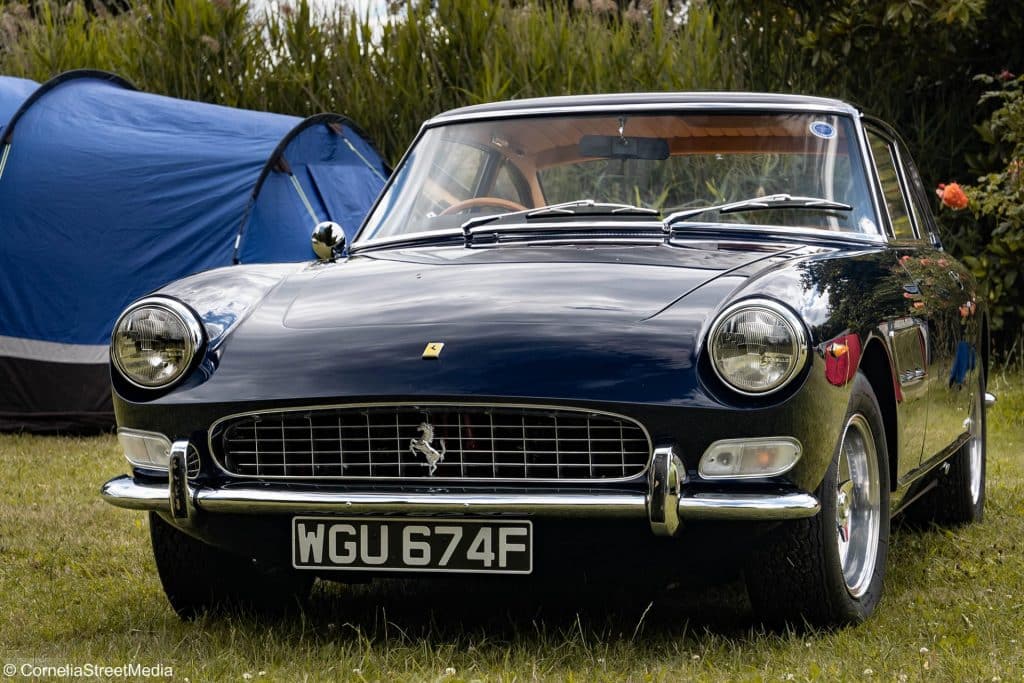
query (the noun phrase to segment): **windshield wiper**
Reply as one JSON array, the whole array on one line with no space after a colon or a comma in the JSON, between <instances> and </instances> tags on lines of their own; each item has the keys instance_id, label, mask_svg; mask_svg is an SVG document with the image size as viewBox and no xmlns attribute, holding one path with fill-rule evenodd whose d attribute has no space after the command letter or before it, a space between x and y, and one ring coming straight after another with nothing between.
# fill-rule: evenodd
<instances>
[{"instance_id":1,"label":"windshield wiper","mask_svg":"<svg viewBox=\"0 0 1024 683\"><path fill-rule=\"evenodd\" d=\"M661 215L658 210L625 204L595 202L593 199L583 199L529 209L474 217L465 221L461 227L465 233L475 227L488 224L500 220L521 217L525 220L537 218L546 218L576 216L655 216Z\"/></svg>"},{"instance_id":2,"label":"windshield wiper","mask_svg":"<svg viewBox=\"0 0 1024 683\"><path fill-rule=\"evenodd\" d=\"M663 220L663 224L667 230L677 223L683 222L692 217L706 213L713 212L723 214L747 211L782 209L798 209L828 211L852 211L851 205L817 197L793 196L786 194L776 194L746 199L734 202L674 212Z\"/></svg>"}]
</instances>

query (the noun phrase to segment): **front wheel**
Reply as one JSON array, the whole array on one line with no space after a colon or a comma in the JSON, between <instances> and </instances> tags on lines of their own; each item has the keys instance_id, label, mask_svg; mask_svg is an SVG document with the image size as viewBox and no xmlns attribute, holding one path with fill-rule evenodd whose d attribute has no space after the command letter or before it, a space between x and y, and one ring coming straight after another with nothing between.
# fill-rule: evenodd
<instances>
[{"instance_id":1,"label":"front wheel","mask_svg":"<svg viewBox=\"0 0 1024 683\"><path fill-rule=\"evenodd\" d=\"M276 614L298 605L308 594L313 580L290 569L262 567L247 558L230 553L202 542L186 534L151 511L149 521L153 552L162 586L173 609L182 619L192 619L206 611L248 610Z\"/></svg>"},{"instance_id":2,"label":"front wheel","mask_svg":"<svg viewBox=\"0 0 1024 683\"><path fill-rule=\"evenodd\" d=\"M816 493L821 505L820 513L812 518L785 523L754 550L745 571L748 592L754 607L766 622L798 623L805 622L817 626L839 626L862 621L873 612L882 595L889 539L889 485L888 454L880 408L870 384L861 372L854 381L848 410L841 439L825 476Z\"/></svg>"}]
</instances>

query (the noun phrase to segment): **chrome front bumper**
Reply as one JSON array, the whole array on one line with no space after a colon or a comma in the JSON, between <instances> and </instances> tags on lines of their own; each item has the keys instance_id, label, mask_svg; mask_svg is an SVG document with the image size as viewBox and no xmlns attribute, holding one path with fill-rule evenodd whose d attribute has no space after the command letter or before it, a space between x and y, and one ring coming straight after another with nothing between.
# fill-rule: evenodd
<instances>
[{"instance_id":1,"label":"chrome front bumper","mask_svg":"<svg viewBox=\"0 0 1024 683\"><path fill-rule=\"evenodd\" d=\"M498 514L564 518L594 518L647 519L655 535L677 535L683 520L781 520L813 517L821 507L815 496L805 493L688 493L684 490L686 477L682 464L671 448L656 450L650 466L647 492L600 491L508 492L469 493L442 492L326 491L319 489L250 483L229 484L219 488L192 485L183 474L185 451L177 442L172 450L169 483L141 483L126 474L104 484L100 494L108 503L123 508L164 512L186 524L202 513L265 514L315 514L319 513L427 515L433 514L490 515Z\"/></svg>"}]
</instances>

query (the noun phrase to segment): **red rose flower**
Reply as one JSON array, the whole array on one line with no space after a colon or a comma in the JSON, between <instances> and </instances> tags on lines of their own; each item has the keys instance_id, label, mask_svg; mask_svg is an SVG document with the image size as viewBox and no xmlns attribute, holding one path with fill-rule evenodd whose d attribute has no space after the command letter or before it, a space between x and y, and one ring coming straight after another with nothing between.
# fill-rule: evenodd
<instances>
[{"instance_id":1,"label":"red rose flower","mask_svg":"<svg viewBox=\"0 0 1024 683\"><path fill-rule=\"evenodd\" d=\"M959 184L955 182L947 184L940 184L935 192L944 205L954 210L959 210L967 207L969 202L968 198Z\"/></svg>"}]
</instances>

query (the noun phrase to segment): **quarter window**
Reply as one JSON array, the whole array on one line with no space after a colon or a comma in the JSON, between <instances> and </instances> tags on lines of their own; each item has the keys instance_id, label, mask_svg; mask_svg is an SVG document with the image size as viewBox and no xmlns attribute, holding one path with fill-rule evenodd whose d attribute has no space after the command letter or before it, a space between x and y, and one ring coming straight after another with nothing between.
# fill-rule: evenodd
<instances>
[{"instance_id":1,"label":"quarter window","mask_svg":"<svg viewBox=\"0 0 1024 683\"><path fill-rule=\"evenodd\" d=\"M906 199L900 184L896 163L892 148L888 142L869 130L868 135L887 209L895 238L899 240L912 240L916 238Z\"/></svg>"},{"instance_id":2,"label":"quarter window","mask_svg":"<svg viewBox=\"0 0 1024 683\"><path fill-rule=\"evenodd\" d=\"M904 146L900 144L899 151L902 161L913 213L920 232L923 238L929 232L933 240L937 240L937 233L934 215L928 202L929 195L926 190L917 168Z\"/></svg>"}]
</instances>

